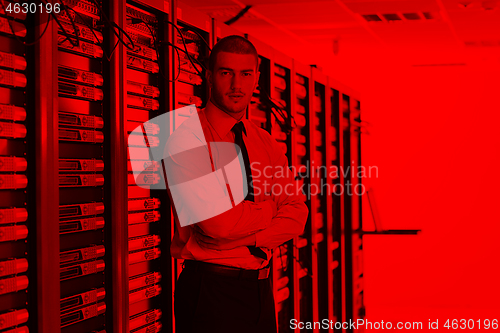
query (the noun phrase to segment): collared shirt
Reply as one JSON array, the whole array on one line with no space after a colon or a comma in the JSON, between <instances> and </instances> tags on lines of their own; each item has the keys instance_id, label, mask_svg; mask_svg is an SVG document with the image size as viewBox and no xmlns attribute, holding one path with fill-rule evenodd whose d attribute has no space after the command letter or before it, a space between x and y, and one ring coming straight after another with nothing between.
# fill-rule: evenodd
<instances>
[{"instance_id":1,"label":"collared shirt","mask_svg":"<svg viewBox=\"0 0 500 333\"><path fill-rule=\"evenodd\" d=\"M280 146L270 134L246 119L241 119L244 126L243 138L248 154L251 167L255 202L236 200L245 196L238 188L229 187L224 181L238 179L242 182L242 176L230 173L224 174L224 179L196 188L193 193L176 193L176 199L180 197L185 200L174 200L176 230L171 245L171 253L174 258L189 259L248 269L258 269L266 266L269 261L252 256L246 246L228 250L214 250L204 247L197 242L194 234L200 229L211 238L236 239L255 234L257 247L262 248L270 256L271 250L302 233L307 219L308 209L304 202L305 198L288 167L288 161ZM183 123L170 137L165 148L165 162L169 186L173 187L186 184L193 179L199 179L216 171L231 163L227 156L237 156L233 154L226 154L231 145L212 145L212 143L234 143L234 133L230 130L238 121L209 102L206 108ZM230 196L232 205L226 211L206 219L202 216L192 224L181 226L180 218L192 214L196 219L200 205L199 197L210 199L210 190ZM203 134L196 134L198 118ZM276 205L277 213L273 218L273 205ZM199 158L205 155L210 158ZM202 211L208 210L212 207L208 207Z\"/></svg>"}]
</instances>

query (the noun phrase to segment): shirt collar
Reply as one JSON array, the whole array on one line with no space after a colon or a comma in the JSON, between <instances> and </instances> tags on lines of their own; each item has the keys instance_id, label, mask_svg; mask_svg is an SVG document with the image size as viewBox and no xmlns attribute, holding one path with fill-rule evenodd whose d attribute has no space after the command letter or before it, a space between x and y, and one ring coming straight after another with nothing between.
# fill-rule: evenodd
<instances>
[{"instance_id":1,"label":"shirt collar","mask_svg":"<svg viewBox=\"0 0 500 333\"><path fill-rule=\"evenodd\" d=\"M206 106L205 111L206 118L219 136L222 139L230 132L233 127L238 121L230 115L223 111L214 104L209 100ZM243 125L243 131L246 136L246 120L244 116L241 120L241 122Z\"/></svg>"}]
</instances>

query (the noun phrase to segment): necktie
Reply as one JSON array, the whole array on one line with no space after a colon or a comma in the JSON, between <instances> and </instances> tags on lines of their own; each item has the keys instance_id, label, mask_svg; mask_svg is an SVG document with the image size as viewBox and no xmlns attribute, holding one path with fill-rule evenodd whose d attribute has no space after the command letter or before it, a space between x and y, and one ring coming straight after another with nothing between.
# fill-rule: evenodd
<instances>
[{"instance_id":1,"label":"necktie","mask_svg":"<svg viewBox=\"0 0 500 333\"><path fill-rule=\"evenodd\" d=\"M247 185L248 192L245 198L245 200L254 202L254 195L252 185L251 187L252 181L252 177L251 170L248 153L244 142L242 137L242 133L244 128L243 122L238 122L233 126L232 130L235 136L235 144L239 146L241 150L242 157L244 162Z\"/></svg>"},{"instance_id":2,"label":"necktie","mask_svg":"<svg viewBox=\"0 0 500 333\"><path fill-rule=\"evenodd\" d=\"M252 185L252 177L249 159L248 153L244 142L242 137L242 133L244 129L244 126L242 122L238 122L233 126L232 130L235 136L235 142L240 148L244 163L247 182L248 193L244 200L246 200L254 202L254 193ZM257 247L253 246L247 246L251 254L262 259L267 260L267 256L265 252L261 249Z\"/></svg>"}]
</instances>

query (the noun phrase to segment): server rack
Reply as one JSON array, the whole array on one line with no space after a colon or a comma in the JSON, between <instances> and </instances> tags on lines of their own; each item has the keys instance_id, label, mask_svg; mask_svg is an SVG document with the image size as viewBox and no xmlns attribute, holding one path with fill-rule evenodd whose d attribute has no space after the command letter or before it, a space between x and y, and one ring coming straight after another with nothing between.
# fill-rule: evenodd
<instances>
[{"instance_id":1,"label":"server rack","mask_svg":"<svg viewBox=\"0 0 500 333\"><path fill-rule=\"evenodd\" d=\"M111 231L110 224L111 216L110 212L105 212L105 207L111 207L104 171L108 163L106 158L104 144L111 144L103 131L107 119L103 105L105 98L102 88L104 83L103 62L104 52L102 48L103 32L97 23L100 18L101 3L94 4L88 1L73 2L73 10L59 15L62 24L58 24L58 53L52 64L57 68L58 78L58 102L57 100L59 147L59 182L60 282L60 310L61 332L83 332L104 330L106 323L106 296L110 288L106 280L110 270L110 257L106 255L106 237Z\"/></svg>"},{"instance_id":2,"label":"server rack","mask_svg":"<svg viewBox=\"0 0 500 333\"><path fill-rule=\"evenodd\" d=\"M128 2L125 7L125 29L134 42L134 48L126 50L127 66L125 71L126 83L125 128L128 144L127 178L128 192L128 314L128 329L132 332L160 332L165 321L170 324L169 313L162 304L165 283L161 283L164 275L163 264L170 262L169 253L164 251L163 240L168 239L163 231L167 230L169 236L169 228L162 227L163 224L170 224L169 214L164 214L166 201L164 197L154 191L160 185L160 162L152 159L150 150L161 146L161 138L165 130L158 123L148 121L157 117L168 103L168 90L163 89L168 73L164 67L168 60L167 54L161 51L159 43L168 36L161 21L169 19L164 14L153 8L142 6L138 3ZM167 315L164 321L164 311Z\"/></svg>"},{"instance_id":3,"label":"server rack","mask_svg":"<svg viewBox=\"0 0 500 333\"><path fill-rule=\"evenodd\" d=\"M36 304L35 300L36 258L35 215L27 212L35 205L33 201L35 188L33 145L35 137L34 127L28 125L34 121L33 106L29 101L27 94L33 82L33 77L27 77L28 70L34 70L28 48L24 43L27 41L26 15L5 12L3 5L0 11L0 154L0 330L5 329L27 333L29 327L36 327Z\"/></svg>"}]
</instances>

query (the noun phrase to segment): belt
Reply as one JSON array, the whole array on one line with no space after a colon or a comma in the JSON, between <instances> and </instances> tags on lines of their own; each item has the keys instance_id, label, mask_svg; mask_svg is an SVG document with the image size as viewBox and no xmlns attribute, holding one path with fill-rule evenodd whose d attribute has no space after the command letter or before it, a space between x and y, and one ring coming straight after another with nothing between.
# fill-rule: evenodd
<instances>
[{"instance_id":1,"label":"belt","mask_svg":"<svg viewBox=\"0 0 500 333\"><path fill-rule=\"evenodd\" d=\"M245 269L227 266L209 263L193 260L185 260L184 263L185 267L194 269L197 271L205 272L209 272L214 274L236 278L241 279L250 279L257 280L266 279L269 277L270 267L266 267L258 270Z\"/></svg>"}]
</instances>

